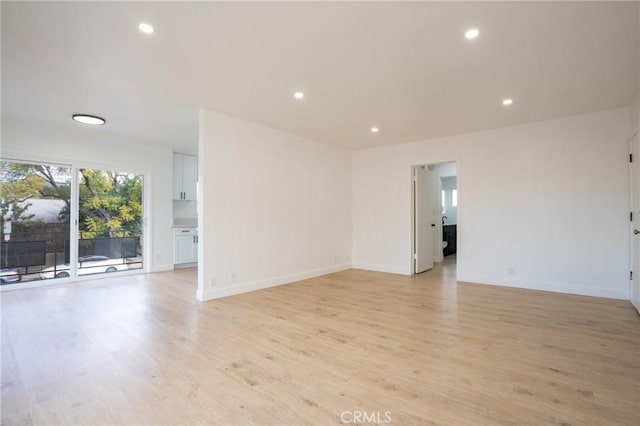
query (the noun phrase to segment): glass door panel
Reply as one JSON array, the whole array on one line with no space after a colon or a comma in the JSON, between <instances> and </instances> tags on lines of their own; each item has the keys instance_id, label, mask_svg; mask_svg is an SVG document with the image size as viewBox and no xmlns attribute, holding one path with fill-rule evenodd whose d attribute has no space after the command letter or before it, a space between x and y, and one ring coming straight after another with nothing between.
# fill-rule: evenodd
<instances>
[{"instance_id":1,"label":"glass door panel","mask_svg":"<svg viewBox=\"0 0 640 426\"><path fill-rule=\"evenodd\" d=\"M0 252L0 285L9 285L27 281L66 277L70 277L69 256L71 198L71 167L48 164L33 164L9 161L0 161L1 172L0 187L0 209L2 224L2 240Z\"/></svg>"},{"instance_id":2,"label":"glass door panel","mask_svg":"<svg viewBox=\"0 0 640 426\"><path fill-rule=\"evenodd\" d=\"M79 169L78 174L79 199L78 212L78 267L77 272L79 276L95 274L110 273L142 268L143 206L143 175L129 173L91 169Z\"/></svg>"}]
</instances>

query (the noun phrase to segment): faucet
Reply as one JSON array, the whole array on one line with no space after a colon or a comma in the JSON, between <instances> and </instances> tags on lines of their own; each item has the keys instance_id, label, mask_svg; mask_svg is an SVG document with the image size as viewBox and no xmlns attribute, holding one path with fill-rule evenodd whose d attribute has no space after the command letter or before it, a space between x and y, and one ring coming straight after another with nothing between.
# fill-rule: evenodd
<instances>
[{"instance_id":1,"label":"faucet","mask_svg":"<svg viewBox=\"0 0 640 426\"><path fill-rule=\"evenodd\" d=\"M442 224L444 225L446 219L448 219L448 218L447 216L443 216L442 219Z\"/></svg>"}]
</instances>

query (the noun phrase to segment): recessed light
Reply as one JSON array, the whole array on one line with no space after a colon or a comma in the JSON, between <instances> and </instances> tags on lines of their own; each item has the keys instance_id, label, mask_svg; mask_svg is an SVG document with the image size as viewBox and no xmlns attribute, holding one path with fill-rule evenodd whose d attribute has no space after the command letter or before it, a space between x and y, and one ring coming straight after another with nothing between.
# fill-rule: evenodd
<instances>
[{"instance_id":1,"label":"recessed light","mask_svg":"<svg viewBox=\"0 0 640 426\"><path fill-rule=\"evenodd\" d=\"M149 24L145 23L140 23L138 26L139 30L144 33L149 34L153 33L154 32L154 28Z\"/></svg>"},{"instance_id":2,"label":"recessed light","mask_svg":"<svg viewBox=\"0 0 640 426\"><path fill-rule=\"evenodd\" d=\"M508 106L512 104L513 103L513 99L509 98L505 98L507 99L503 99L502 103L504 106Z\"/></svg>"},{"instance_id":3,"label":"recessed light","mask_svg":"<svg viewBox=\"0 0 640 426\"><path fill-rule=\"evenodd\" d=\"M303 99L304 97L304 93L299 91L294 93L294 97L297 99Z\"/></svg>"},{"instance_id":4,"label":"recessed light","mask_svg":"<svg viewBox=\"0 0 640 426\"><path fill-rule=\"evenodd\" d=\"M77 122L90 125L104 125L106 122L106 120L100 117L90 115L82 114L74 114L73 116L72 114L72 119Z\"/></svg>"},{"instance_id":5,"label":"recessed light","mask_svg":"<svg viewBox=\"0 0 640 426\"><path fill-rule=\"evenodd\" d=\"M477 38L479 34L479 30L476 28L470 28L472 29L468 29L465 33L465 38L469 39L473 39Z\"/></svg>"},{"instance_id":6,"label":"recessed light","mask_svg":"<svg viewBox=\"0 0 640 426\"><path fill-rule=\"evenodd\" d=\"M373 127L370 129L372 133L377 133L379 132L379 128L377 127Z\"/></svg>"}]
</instances>

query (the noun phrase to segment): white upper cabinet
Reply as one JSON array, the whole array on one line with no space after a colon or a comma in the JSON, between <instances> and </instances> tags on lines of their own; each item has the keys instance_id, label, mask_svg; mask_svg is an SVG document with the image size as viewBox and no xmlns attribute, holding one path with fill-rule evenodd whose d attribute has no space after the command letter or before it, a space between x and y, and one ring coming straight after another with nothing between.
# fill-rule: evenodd
<instances>
[{"instance_id":1,"label":"white upper cabinet","mask_svg":"<svg viewBox=\"0 0 640 426\"><path fill-rule=\"evenodd\" d=\"M183 166L182 170L183 178L183 186L184 198L182 199L189 200L197 200L198 165L198 161L197 157L188 155L183 155Z\"/></svg>"},{"instance_id":2,"label":"white upper cabinet","mask_svg":"<svg viewBox=\"0 0 640 426\"><path fill-rule=\"evenodd\" d=\"M183 159L184 155L174 153L173 158L173 191L172 196L174 200L181 200L183 195L183 184L182 186L183 178Z\"/></svg>"},{"instance_id":3,"label":"white upper cabinet","mask_svg":"<svg viewBox=\"0 0 640 426\"><path fill-rule=\"evenodd\" d=\"M197 200L198 161L197 157L183 154L174 153L173 164L173 200Z\"/></svg>"}]
</instances>

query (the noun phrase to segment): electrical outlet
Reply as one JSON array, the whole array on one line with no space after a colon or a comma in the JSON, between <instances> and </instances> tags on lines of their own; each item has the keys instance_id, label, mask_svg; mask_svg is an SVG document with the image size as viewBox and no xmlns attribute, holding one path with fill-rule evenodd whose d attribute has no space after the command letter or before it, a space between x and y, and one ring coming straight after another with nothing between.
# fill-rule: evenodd
<instances>
[{"instance_id":1,"label":"electrical outlet","mask_svg":"<svg viewBox=\"0 0 640 426\"><path fill-rule=\"evenodd\" d=\"M236 281L236 273L234 272L235 273L231 273L231 278L230 276L231 282L231 283L235 283Z\"/></svg>"},{"instance_id":2,"label":"electrical outlet","mask_svg":"<svg viewBox=\"0 0 640 426\"><path fill-rule=\"evenodd\" d=\"M215 287L216 283L216 279L215 277L211 277L210 284L210 288L211 288Z\"/></svg>"},{"instance_id":3,"label":"electrical outlet","mask_svg":"<svg viewBox=\"0 0 640 426\"><path fill-rule=\"evenodd\" d=\"M516 269L513 267L509 267L508 270L508 274L511 276L515 275Z\"/></svg>"}]
</instances>

